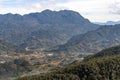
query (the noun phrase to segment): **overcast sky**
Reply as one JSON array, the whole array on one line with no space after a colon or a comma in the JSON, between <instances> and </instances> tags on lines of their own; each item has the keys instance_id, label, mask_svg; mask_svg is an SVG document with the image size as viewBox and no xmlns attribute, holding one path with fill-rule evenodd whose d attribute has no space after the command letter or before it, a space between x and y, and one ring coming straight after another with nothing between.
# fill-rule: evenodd
<instances>
[{"instance_id":1,"label":"overcast sky","mask_svg":"<svg viewBox=\"0 0 120 80\"><path fill-rule=\"evenodd\" d=\"M14 13L23 14L21 15L26 14L33 12L40 12L46 9L56 10L59 11L57 10L62 10L66 9L73 10L78 12L84 17L89 19L90 21L95 22L100 22L111 21L115 21L120 20L120 0L0 0L0 14L12 13L16 14Z\"/></svg>"}]
</instances>

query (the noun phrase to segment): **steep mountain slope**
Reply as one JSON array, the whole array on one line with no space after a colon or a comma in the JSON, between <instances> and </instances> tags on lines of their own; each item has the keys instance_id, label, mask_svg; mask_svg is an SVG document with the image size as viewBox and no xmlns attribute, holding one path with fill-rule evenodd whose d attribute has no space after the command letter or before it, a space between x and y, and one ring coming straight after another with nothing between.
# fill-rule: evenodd
<instances>
[{"instance_id":1,"label":"steep mountain slope","mask_svg":"<svg viewBox=\"0 0 120 80\"><path fill-rule=\"evenodd\" d=\"M68 10L56 11L46 10L39 13L32 13L21 16L22 15L14 14L15 15L8 13L10 14L0 15L0 39L7 41L11 43L13 43L19 46L25 47L29 47L33 49L34 48L43 48L50 47L54 46L59 45L64 43L73 36L84 33L88 31L94 30L98 28L98 25L93 24L88 20L84 18L78 13L73 11ZM36 44L40 44L39 46ZM51 45L52 43L52 46Z\"/></svg>"},{"instance_id":2,"label":"steep mountain slope","mask_svg":"<svg viewBox=\"0 0 120 80\"><path fill-rule=\"evenodd\" d=\"M18 47L10 43L0 40L0 52L1 54L4 53L17 52L23 52L25 50L23 49Z\"/></svg>"},{"instance_id":3,"label":"steep mountain slope","mask_svg":"<svg viewBox=\"0 0 120 80\"><path fill-rule=\"evenodd\" d=\"M49 31L41 29L40 30L32 32L31 33L29 37L25 39L21 45L19 46L26 48L24 47L29 47L29 49L34 49L41 48L41 50L45 48L53 47L54 46L59 44L63 44L65 41L67 37L63 35L60 35L62 34L55 32L57 31Z\"/></svg>"},{"instance_id":4,"label":"steep mountain slope","mask_svg":"<svg viewBox=\"0 0 120 80\"><path fill-rule=\"evenodd\" d=\"M93 59L94 58L98 58L111 56L120 55L120 44L119 46L109 47L111 48L104 49L101 51L93 55L87 56L86 55L85 60Z\"/></svg>"},{"instance_id":5,"label":"steep mountain slope","mask_svg":"<svg viewBox=\"0 0 120 80\"><path fill-rule=\"evenodd\" d=\"M87 33L75 36L70 39L65 45L61 45L57 47L55 47L55 49L50 50L53 52L59 52L74 53L78 53L85 52L89 53L87 52L92 53L97 52L103 49L114 46L119 45L120 45L120 25L116 25L112 26L104 26L99 28L99 29L92 31L87 32Z\"/></svg>"}]
</instances>

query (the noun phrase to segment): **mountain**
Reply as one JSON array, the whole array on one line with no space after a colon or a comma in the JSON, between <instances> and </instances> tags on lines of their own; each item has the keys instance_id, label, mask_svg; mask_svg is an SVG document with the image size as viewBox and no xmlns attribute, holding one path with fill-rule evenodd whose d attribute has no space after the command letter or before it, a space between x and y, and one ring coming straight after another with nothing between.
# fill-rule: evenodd
<instances>
[{"instance_id":1,"label":"mountain","mask_svg":"<svg viewBox=\"0 0 120 80\"><path fill-rule=\"evenodd\" d=\"M85 60L87 60L95 58L107 57L111 56L120 55L120 44L119 46L109 47L111 48L104 49L97 53L93 55L87 56L86 55Z\"/></svg>"},{"instance_id":2,"label":"mountain","mask_svg":"<svg viewBox=\"0 0 120 80\"><path fill-rule=\"evenodd\" d=\"M51 52L55 52L59 53L57 52L72 53L95 53L103 49L114 46L119 45L120 45L120 25L112 25L114 26L110 25L112 26L103 26L97 29L97 30L86 32L88 33L78 35L71 38L66 44L55 47L50 50Z\"/></svg>"},{"instance_id":3,"label":"mountain","mask_svg":"<svg viewBox=\"0 0 120 80\"><path fill-rule=\"evenodd\" d=\"M71 37L76 35L85 33L88 31L94 30L98 28L99 26L90 22L88 19L86 19L83 17L77 12L69 10L53 11L49 10L45 10L40 13L34 13L26 14L22 16L18 14L11 14L9 13L4 15L0 15L0 39L11 43L16 45L22 47L26 48L27 47L30 49L38 49L36 48L44 49L49 48L54 46L63 44L67 42Z\"/></svg>"},{"instance_id":4,"label":"mountain","mask_svg":"<svg viewBox=\"0 0 120 80\"><path fill-rule=\"evenodd\" d=\"M113 21L108 21L104 23L98 22L94 22L95 24L104 25L113 25L120 24L120 21L115 21L117 22Z\"/></svg>"}]
</instances>

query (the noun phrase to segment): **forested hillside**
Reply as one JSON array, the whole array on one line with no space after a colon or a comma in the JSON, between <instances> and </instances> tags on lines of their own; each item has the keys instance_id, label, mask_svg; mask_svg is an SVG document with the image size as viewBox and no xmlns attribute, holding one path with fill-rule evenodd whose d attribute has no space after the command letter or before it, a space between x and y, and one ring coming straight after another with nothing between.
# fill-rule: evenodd
<instances>
[{"instance_id":1,"label":"forested hillside","mask_svg":"<svg viewBox=\"0 0 120 80\"><path fill-rule=\"evenodd\" d=\"M62 80L60 79L65 80L120 80L120 53L119 55L120 50L120 46L116 46L114 47L113 47L106 49L103 50L94 55L90 56L92 57L88 59L85 58L85 60L78 62L80 61L71 64L65 67L57 69L58 70L51 71L45 74L38 75L32 76L22 77L15 80Z\"/></svg>"},{"instance_id":2,"label":"forested hillside","mask_svg":"<svg viewBox=\"0 0 120 80\"><path fill-rule=\"evenodd\" d=\"M0 63L0 80L9 80L9 78L14 77L16 77L23 74L31 71L32 70L32 66L29 62L24 59L16 59L12 61L9 60L9 62L1 63L1 60Z\"/></svg>"},{"instance_id":3,"label":"forested hillside","mask_svg":"<svg viewBox=\"0 0 120 80\"><path fill-rule=\"evenodd\" d=\"M106 58L94 59L86 62L82 62L75 64L70 65L66 67L59 69L56 71L49 73L41 75L33 76L26 77L15 79L18 80L62 80L60 79L65 80L120 80L120 54L119 56L107 57Z\"/></svg>"},{"instance_id":4,"label":"forested hillside","mask_svg":"<svg viewBox=\"0 0 120 80\"><path fill-rule=\"evenodd\" d=\"M111 56L120 55L120 44L119 46L109 47L111 48L104 49L101 51L95 54L91 55L85 57L85 60L87 60L95 58L107 57Z\"/></svg>"}]
</instances>

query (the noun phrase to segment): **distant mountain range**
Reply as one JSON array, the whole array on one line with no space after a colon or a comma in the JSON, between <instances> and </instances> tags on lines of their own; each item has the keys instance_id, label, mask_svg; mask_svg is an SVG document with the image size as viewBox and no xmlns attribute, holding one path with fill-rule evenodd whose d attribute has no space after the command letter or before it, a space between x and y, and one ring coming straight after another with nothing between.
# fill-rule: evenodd
<instances>
[{"instance_id":1,"label":"distant mountain range","mask_svg":"<svg viewBox=\"0 0 120 80\"><path fill-rule=\"evenodd\" d=\"M67 42L71 37L76 35L85 33L89 31L97 29L100 26L92 23L87 19L86 19L83 17L78 13L70 10L54 11L49 10L45 10L40 13L33 13L27 14L22 16L18 14L10 14L0 15L0 40L2 40L13 44L20 47L24 48L28 47L27 48L34 50L35 49L45 50L43 49L49 48L54 46L63 44Z\"/></svg>"},{"instance_id":2,"label":"distant mountain range","mask_svg":"<svg viewBox=\"0 0 120 80\"><path fill-rule=\"evenodd\" d=\"M115 21L117 22L113 21L108 21L105 23L98 22L94 22L95 24L104 25L113 25L120 24L120 21Z\"/></svg>"},{"instance_id":3,"label":"distant mountain range","mask_svg":"<svg viewBox=\"0 0 120 80\"><path fill-rule=\"evenodd\" d=\"M49 51L52 51L50 52L65 53L95 53L103 49L114 46L119 45L120 45L120 25L114 25L112 26L102 26L96 30L90 31L84 34L81 34L73 37L69 40L68 41L66 44L55 47Z\"/></svg>"}]
</instances>

